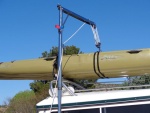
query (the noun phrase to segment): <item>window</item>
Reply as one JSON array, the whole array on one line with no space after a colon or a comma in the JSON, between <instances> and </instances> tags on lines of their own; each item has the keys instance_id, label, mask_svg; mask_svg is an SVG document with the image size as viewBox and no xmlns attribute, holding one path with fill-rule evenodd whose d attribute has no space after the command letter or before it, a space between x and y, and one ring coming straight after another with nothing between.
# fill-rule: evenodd
<instances>
[{"instance_id":1,"label":"window","mask_svg":"<svg viewBox=\"0 0 150 113\"><path fill-rule=\"evenodd\" d=\"M61 113L100 113L100 109L99 108L95 108L93 109L86 109L78 110L68 111L64 111ZM58 112L53 112L56 113Z\"/></svg>"},{"instance_id":2,"label":"window","mask_svg":"<svg viewBox=\"0 0 150 113\"><path fill-rule=\"evenodd\" d=\"M142 105L138 105L124 106L114 107L110 107L102 108L102 113L150 113L150 104L144 104Z\"/></svg>"}]
</instances>

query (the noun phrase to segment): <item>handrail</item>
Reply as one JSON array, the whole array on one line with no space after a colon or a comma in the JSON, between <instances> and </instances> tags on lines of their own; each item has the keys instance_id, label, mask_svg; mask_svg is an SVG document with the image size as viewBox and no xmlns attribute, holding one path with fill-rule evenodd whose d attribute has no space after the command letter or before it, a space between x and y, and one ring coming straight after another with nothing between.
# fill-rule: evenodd
<instances>
[{"instance_id":1,"label":"handrail","mask_svg":"<svg viewBox=\"0 0 150 113\"><path fill-rule=\"evenodd\" d=\"M62 85L65 88L65 91L68 91L69 94L73 96L76 96L76 94L71 89L69 89L69 87L68 88L66 84L71 84L72 86L74 86L80 89L85 90L86 89L78 84L77 84L73 82L68 80L65 80L63 78ZM53 85L55 83L56 84L57 81L56 80L54 80L50 82L50 90L49 90L50 91L49 94L50 94L50 96L54 97L56 92L55 92ZM65 84L65 83L67 83Z\"/></svg>"},{"instance_id":2,"label":"handrail","mask_svg":"<svg viewBox=\"0 0 150 113\"><path fill-rule=\"evenodd\" d=\"M76 94L78 92L85 92L94 91L98 91L109 90L122 89L129 89L127 88L131 89L132 87L132 89L137 88L150 87L150 85L140 85L136 86L130 86L118 87L106 88L92 89L79 90L75 90Z\"/></svg>"},{"instance_id":3,"label":"handrail","mask_svg":"<svg viewBox=\"0 0 150 113\"><path fill-rule=\"evenodd\" d=\"M90 89L86 89L80 85L74 82L68 80L64 80L63 78L63 83L62 84L66 91L68 91L69 94L73 96L77 96L76 95L75 93L84 92L88 92L99 91L103 91L107 90L105 91L112 90L119 90L130 89L141 88L150 87L150 84L144 85L135 85L131 86L133 85L129 86L125 86L115 87L104 88ZM53 80L52 82L51 80L50 86L50 90L52 98L54 95L54 90L53 85L56 81L57 80ZM68 88L66 84L71 84L69 85L74 86L78 88L79 88L79 90L75 90L75 92L73 92Z\"/></svg>"}]
</instances>

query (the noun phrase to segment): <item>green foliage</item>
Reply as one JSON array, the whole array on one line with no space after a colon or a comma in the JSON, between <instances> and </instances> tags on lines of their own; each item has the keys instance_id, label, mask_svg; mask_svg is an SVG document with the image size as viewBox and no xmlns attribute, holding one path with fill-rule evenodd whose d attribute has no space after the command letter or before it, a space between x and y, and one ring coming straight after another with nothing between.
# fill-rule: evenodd
<instances>
[{"instance_id":1,"label":"green foliage","mask_svg":"<svg viewBox=\"0 0 150 113\"><path fill-rule=\"evenodd\" d=\"M42 57L49 57L50 56L48 52L46 51L45 50L42 54Z\"/></svg>"},{"instance_id":2,"label":"green foliage","mask_svg":"<svg viewBox=\"0 0 150 113\"><path fill-rule=\"evenodd\" d=\"M33 91L31 91L28 90L20 92L13 97L12 101L17 102L21 101L19 100L25 100L23 99L28 100L29 100L33 97L35 97L35 95Z\"/></svg>"},{"instance_id":3,"label":"green foliage","mask_svg":"<svg viewBox=\"0 0 150 113\"><path fill-rule=\"evenodd\" d=\"M64 55L70 55L74 54L83 53L79 51L81 50L75 46L71 45L73 46L65 46L64 51Z\"/></svg>"},{"instance_id":4,"label":"green foliage","mask_svg":"<svg viewBox=\"0 0 150 113\"><path fill-rule=\"evenodd\" d=\"M143 75L143 76L129 77L128 76L128 80L123 84L126 85L141 85L150 84L150 75Z\"/></svg>"},{"instance_id":5,"label":"green foliage","mask_svg":"<svg viewBox=\"0 0 150 113\"><path fill-rule=\"evenodd\" d=\"M58 52L58 47L52 47L52 49L50 49L49 57L50 56L57 56Z\"/></svg>"},{"instance_id":6,"label":"green foliage","mask_svg":"<svg viewBox=\"0 0 150 113\"><path fill-rule=\"evenodd\" d=\"M36 97L33 91L25 90L27 91L20 92L15 95L10 101L8 108L6 111L6 113L34 113L36 112L35 107L35 105L37 101L36 102Z\"/></svg>"},{"instance_id":7,"label":"green foliage","mask_svg":"<svg viewBox=\"0 0 150 113\"><path fill-rule=\"evenodd\" d=\"M49 96L48 92L49 88L49 83L50 82L44 83L41 81L35 81L32 83L30 83L30 87L34 92L37 98L37 101L41 101L40 100L44 99Z\"/></svg>"},{"instance_id":8,"label":"green foliage","mask_svg":"<svg viewBox=\"0 0 150 113\"><path fill-rule=\"evenodd\" d=\"M94 89L95 87L95 85L90 83L95 83L96 81L96 79L92 79L90 80L71 80L74 82L84 87L85 88L90 89Z\"/></svg>"},{"instance_id":9,"label":"green foliage","mask_svg":"<svg viewBox=\"0 0 150 113\"><path fill-rule=\"evenodd\" d=\"M73 46L65 46L63 49L63 54L66 55L70 55L75 54L82 53L84 52L80 51L80 48L75 47L77 46L71 45ZM52 47L52 49L50 49L50 52L45 51L42 53L42 57L46 57L57 56L58 52L58 47Z\"/></svg>"}]
</instances>

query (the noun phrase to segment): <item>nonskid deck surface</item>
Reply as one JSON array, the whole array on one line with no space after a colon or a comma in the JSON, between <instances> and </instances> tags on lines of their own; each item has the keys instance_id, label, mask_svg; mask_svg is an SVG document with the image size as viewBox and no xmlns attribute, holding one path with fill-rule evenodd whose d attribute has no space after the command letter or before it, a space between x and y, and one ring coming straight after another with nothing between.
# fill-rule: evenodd
<instances>
[{"instance_id":1,"label":"nonskid deck surface","mask_svg":"<svg viewBox=\"0 0 150 113\"><path fill-rule=\"evenodd\" d=\"M117 51L111 52L102 52L94 56L94 53L85 54L71 55L63 56L62 67L63 78L68 79L81 79L106 78L117 77L132 76L136 76L150 74L150 49L140 49L138 50ZM53 64L56 59L54 58L50 59L38 58L40 59L23 60L10 62L6 62L0 63L0 79L27 79L38 80L36 79L45 80L52 80L53 78L53 73L52 75L53 69ZM98 72L99 76L96 74ZM101 72L102 74L99 73Z\"/></svg>"}]
</instances>

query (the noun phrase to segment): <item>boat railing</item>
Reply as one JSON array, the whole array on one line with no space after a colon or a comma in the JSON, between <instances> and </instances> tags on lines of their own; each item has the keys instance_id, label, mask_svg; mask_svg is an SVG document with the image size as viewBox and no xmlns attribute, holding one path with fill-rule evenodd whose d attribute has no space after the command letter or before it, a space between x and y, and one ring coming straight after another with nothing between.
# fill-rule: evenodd
<instances>
[{"instance_id":1,"label":"boat railing","mask_svg":"<svg viewBox=\"0 0 150 113\"><path fill-rule=\"evenodd\" d=\"M83 90L85 90L85 88L78 84L74 82L67 80L63 80L62 83L62 88L63 86L62 91L63 95L69 95L67 94L74 96L76 96L75 92L75 88ZM50 86L49 93L51 97L52 97L56 96L58 92L57 91L59 90L55 87L57 83L57 80L54 80L50 82Z\"/></svg>"},{"instance_id":2,"label":"boat railing","mask_svg":"<svg viewBox=\"0 0 150 113\"><path fill-rule=\"evenodd\" d=\"M137 89L141 89L150 88L150 87L149 83L148 85L139 85L131 86L127 86L113 87L109 87L107 88L108 87L104 88L88 89L76 90L75 91L76 93L83 92L97 91L102 91L115 90L126 90L126 89L130 90Z\"/></svg>"},{"instance_id":3,"label":"boat railing","mask_svg":"<svg viewBox=\"0 0 150 113\"><path fill-rule=\"evenodd\" d=\"M139 89L143 89L150 88L150 84L144 85L138 85L122 86L115 86L114 84L110 84L114 87L103 87L91 89L86 89L80 85L74 82L67 80L63 80L62 83L62 87L63 85L62 91L63 95L67 95L76 96L76 93L85 92L90 92L99 91L103 91L118 90L130 90ZM57 89L58 88L54 87L57 83L57 82L58 81L54 80L50 82L50 86L49 93L51 97L53 97L57 95ZM108 86L108 84L103 84L105 83L101 84L100 82L99 86ZM92 84L91 82L90 84ZM95 84L94 82L93 84ZM121 85L120 83L119 85Z\"/></svg>"}]
</instances>

